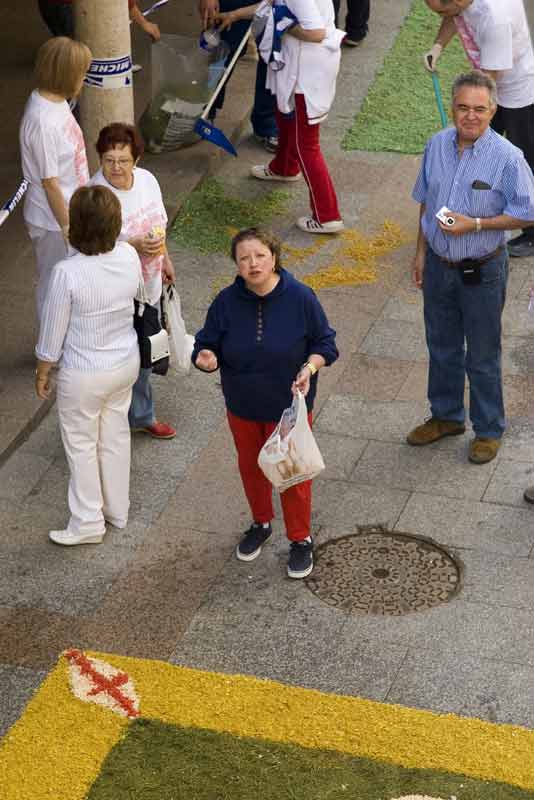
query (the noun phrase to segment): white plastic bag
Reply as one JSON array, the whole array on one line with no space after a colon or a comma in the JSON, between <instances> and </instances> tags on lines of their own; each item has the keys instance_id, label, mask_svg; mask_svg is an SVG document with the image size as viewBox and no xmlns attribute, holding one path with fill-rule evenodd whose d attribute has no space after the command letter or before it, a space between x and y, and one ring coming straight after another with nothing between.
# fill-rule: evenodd
<instances>
[{"instance_id":1,"label":"white plastic bag","mask_svg":"<svg viewBox=\"0 0 534 800\"><path fill-rule=\"evenodd\" d=\"M258 458L258 465L275 488L282 492L294 485L311 479L325 469L325 464L308 422L306 403L302 393L298 392L294 398L291 408L285 409L278 425L260 451Z\"/></svg>"},{"instance_id":2,"label":"white plastic bag","mask_svg":"<svg viewBox=\"0 0 534 800\"><path fill-rule=\"evenodd\" d=\"M191 365L191 357L194 345L194 337L186 332L185 324L182 317L181 310L181 303L178 293L174 284L165 287L163 293L163 310L168 336L169 334L170 367L183 372L188 372Z\"/></svg>"}]
</instances>

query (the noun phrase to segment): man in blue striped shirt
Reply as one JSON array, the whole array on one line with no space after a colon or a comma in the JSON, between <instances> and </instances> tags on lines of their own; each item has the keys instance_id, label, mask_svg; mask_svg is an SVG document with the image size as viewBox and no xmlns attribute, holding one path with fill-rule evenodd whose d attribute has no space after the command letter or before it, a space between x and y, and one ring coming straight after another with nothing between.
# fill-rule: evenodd
<instances>
[{"instance_id":1,"label":"man in blue striped shirt","mask_svg":"<svg viewBox=\"0 0 534 800\"><path fill-rule=\"evenodd\" d=\"M504 231L534 224L534 177L520 150L489 127L496 108L496 87L492 78L477 70L458 77L453 86L452 111L454 126L438 133L427 144L412 197L421 204L419 232L413 268L414 282L423 290L426 337L429 354L428 394L432 417L409 433L407 440L411 445L427 445L446 436L463 434L465 430L464 389L466 372L470 388L470 415L475 435L470 445L469 458L473 463L486 463L496 456L505 427L501 366L501 317L505 300L508 266ZM448 210L442 222L436 216L444 206Z\"/></svg>"}]
</instances>

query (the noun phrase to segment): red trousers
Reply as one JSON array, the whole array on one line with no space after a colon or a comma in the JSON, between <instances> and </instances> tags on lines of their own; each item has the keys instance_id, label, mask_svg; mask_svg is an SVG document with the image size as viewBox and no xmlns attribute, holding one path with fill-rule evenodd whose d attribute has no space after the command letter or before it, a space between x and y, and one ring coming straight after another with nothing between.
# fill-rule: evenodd
<instances>
[{"instance_id":1,"label":"red trousers","mask_svg":"<svg viewBox=\"0 0 534 800\"><path fill-rule=\"evenodd\" d=\"M237 451L239 469L244 489L254 521L258 523L270 522L274 517L272 498L272 486L257 464L258 455L265 442L278 424L274 422L259 422L239 417L228 411L227 416ZM310 535L311 521L311 481L305 481L286 490L280 496L287 536L291 541L301 541ZM308 417L311 426L312 421L310 412Z\"/></svg>"},{"instance_id":2,"label":"red trousers","mask_svg":"<svg viewBox=\"0 0 534 800\"><path fill-rule=\"evenodd\" d=\"M275 174L293 176L302 171L310 192L310 203L313 216L318 222L323 223L341 219L334 186L320 148L320 124L309 124L304 95L295 93L295 112L290 115L284 115L277 109L276 115L279 134L279 143L277 152L269 167Z\"/></svg>"}]
</instances>

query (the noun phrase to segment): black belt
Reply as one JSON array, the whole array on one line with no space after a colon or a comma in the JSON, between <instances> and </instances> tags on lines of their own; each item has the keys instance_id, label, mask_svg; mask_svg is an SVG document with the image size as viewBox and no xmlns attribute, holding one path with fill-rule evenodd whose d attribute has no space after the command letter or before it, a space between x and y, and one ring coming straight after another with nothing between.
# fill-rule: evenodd
<instances>
[{"instance_id":1,"label":"black belt","mask_svg":"<svg viewBox=\"0 0 534 800\"><path fill-rule=\"evenodd\" d=\"M453 261L435 254L443 263L452 268L475 267L481 266L501 253L504 248L501 244L495 251L482 257L474 259L469 258L458 261Z\"/></svg>"}]
</instances>

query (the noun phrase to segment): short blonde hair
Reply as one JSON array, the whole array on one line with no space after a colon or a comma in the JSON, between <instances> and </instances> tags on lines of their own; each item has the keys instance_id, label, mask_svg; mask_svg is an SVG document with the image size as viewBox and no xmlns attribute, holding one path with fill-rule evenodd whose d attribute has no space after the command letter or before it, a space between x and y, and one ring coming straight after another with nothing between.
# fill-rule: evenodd
<instances>
[{"instance_id":1,"label":"short blonde hair","mask_svg":"<svg viewBox=\"0 0 534 800\"><path fill-rule=\"evenodd\" d=\"M53 37L48 40L39 48L35 66L35 76L37 88L57 94L67 98L73 97L79 86L80 81L87 71L92 59L91 51L85 44L67 37Z\"/></svg>"}]
</instances>

